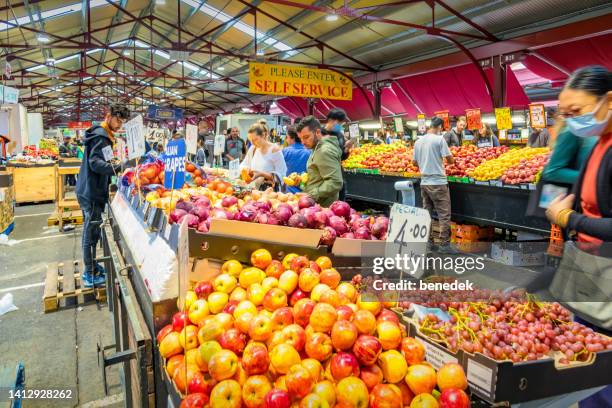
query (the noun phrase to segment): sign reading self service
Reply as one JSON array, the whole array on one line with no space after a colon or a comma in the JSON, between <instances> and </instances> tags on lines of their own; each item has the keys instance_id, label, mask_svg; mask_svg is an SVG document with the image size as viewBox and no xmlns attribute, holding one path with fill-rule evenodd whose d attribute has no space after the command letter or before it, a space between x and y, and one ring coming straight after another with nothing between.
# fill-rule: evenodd
<instances>
[{"instance_id":1,"label":"sign reading self service","mask_svg":"<svg viewBox=\"0 0 612 408\"><path fill-rule=\"evenodd\" d=\"M179 139L177 140L171 140L167 145L164 160L164 185L165 189L180 188L184 185L185 178L186 144L184 139Z\"/></svg>"},{"instance_id":2,"label":"sign reading self service","mask_svg":"<svg viewBox=\"0 0 612 408\"><path fill-rule=\"evenodd\" d=\"M289 65L270 64L251 62L249 66L249 92L256 94L279 95L340 100L352 100L352 84L348 76L326 69L314 69Z\"/></svg>"}]
</instances>

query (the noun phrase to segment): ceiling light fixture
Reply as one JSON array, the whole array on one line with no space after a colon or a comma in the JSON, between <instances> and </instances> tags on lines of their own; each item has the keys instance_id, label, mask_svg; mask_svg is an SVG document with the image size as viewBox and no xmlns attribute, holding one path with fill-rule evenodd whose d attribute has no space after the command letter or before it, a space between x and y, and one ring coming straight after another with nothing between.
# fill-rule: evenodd
<instances>
[{"instance_id":1,"label":"ceiling light fixture","mask_svg":"<svg viewBox=\"0 0 612 408\"><path fill-rule=\"evenodd\" d=\"M337 14L333 13L334 14L329 14L326 16L326 20L330 22L333 22L338 20L339 18Z\"/></svg>"},{"instance_id":2,"label":"ceiling light fixture","mask_svg":"<svg viewBox=\"0 0 612 408\"><path fill-rule=\"evenodd\" d=\"M45 42L45 43L50 41L50 40L46 35L40 34L37 37L37 41L40 42Z\"/></svg>"},{"instance_id":3,"label":"ceiling light fixture","mask_svg":"<svg viewBox=\"0 0 612 408\"><path fill-rule=\"evenodd\" d=\"M220 66L216 69L219 71L223 71L226 69L222 66Z\"/></svg>"},{"instance_id":4,"label":"ceiling light fixture","mask_svg":"<svg viewBox=\"0 0 612 408\"><path fill-rule=\"evenodd\" d=\"M128 56L132 55L131 54L129 50L128 52L127 50L123 52L123 55Z\"/></svg>"}]
</instances>

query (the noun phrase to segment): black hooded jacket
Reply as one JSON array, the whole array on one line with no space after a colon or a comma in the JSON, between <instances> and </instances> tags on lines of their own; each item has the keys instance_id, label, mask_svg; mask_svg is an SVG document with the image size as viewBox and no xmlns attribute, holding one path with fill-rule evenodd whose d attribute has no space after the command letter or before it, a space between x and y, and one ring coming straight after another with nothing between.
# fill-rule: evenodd
<instances>
[{"instance_id":1,"label":"black hooded jacket","mask_svg":"<svg viewBox=\"0 0 612 408\"><path fill-rule=\"evenodd\" d=\"M112 141L104 128L100 126L93 126L87 130L83 138L84 148L84 155L81 166L76 188L76 193L79 200L85 200L91 202L104 203L108 200L109 186L111 180L111 176L115 174L116 168L110 162L105 160L103 151L108 145L112 150Z\"/></svg>"}]
</instances>

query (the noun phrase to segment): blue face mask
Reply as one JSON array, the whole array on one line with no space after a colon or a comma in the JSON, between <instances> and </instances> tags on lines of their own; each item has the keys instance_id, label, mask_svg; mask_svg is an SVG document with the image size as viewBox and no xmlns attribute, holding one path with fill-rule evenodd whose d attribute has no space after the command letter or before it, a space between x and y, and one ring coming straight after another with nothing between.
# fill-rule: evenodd
<instances>
[{"instance_id":1,"label":"blue face mask","mask_svg":"<svg viewBox=\"0 0 612 408\"><path fill-rule=\"evenodd\" d=\"M600 136L607 126L612 114L612 111L608 111L606 118L601 121L597 121L595 114L608 99L606 95L593 111L579 116L568 118L566 120L567 127L575 136L581 137Z\"/></svg>"},{"instance_id":2,"label":"blue face mask","mask_svg":"<svg viewBox=\"0 0 612 408\"><path fill-rule=\"evenodd\" d=\"M334 126L333 124L332 130L341 134L345 133L344 132L344 130L341 124L335 124Z\"/></svg>"}]
</instances>

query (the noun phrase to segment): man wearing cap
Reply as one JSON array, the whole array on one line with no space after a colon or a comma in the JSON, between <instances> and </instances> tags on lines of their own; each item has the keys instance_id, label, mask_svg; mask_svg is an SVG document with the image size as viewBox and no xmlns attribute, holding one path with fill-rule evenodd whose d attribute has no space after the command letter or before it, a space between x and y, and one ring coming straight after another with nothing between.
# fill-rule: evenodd
<instances>
[{"instance_id":1,"label":"man wearing cap","mask_svg":"<svg viewBox=\"0 0 612 408\"><path fill-rule=\"evenodd\" d=\"M102 216L108 197L111 178L121 168L114 158L113 148L115 143L114 133L118 131L129 118L130 114L129 110L123 105L112 105L106 114L105 119L101 124L93 126L86 131L83 139L84 147L84 153L76 188L76 195L83 214L83 229L82 246L84 262L82 280L82 287L103 286L105 282L105 272L103 267L95 261L97 244L100 237L100 227L102 220Z\"/></svg>"}]
</instances>

